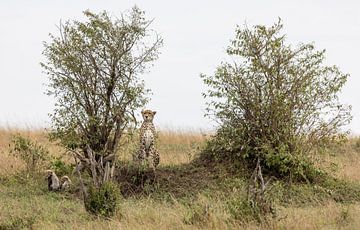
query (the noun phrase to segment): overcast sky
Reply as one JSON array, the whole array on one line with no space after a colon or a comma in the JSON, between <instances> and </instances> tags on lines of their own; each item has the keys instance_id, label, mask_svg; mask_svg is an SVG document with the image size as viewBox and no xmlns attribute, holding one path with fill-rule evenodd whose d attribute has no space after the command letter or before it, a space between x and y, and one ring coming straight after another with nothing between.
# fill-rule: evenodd
<instances>
[{"instance_id":1,"label":"overcast sky","mask_svg":"<svg viewBox=\"0 0 360 230\"><path fill-rule=\"evenodd\" d=\"M278 16L282 18L288 43L293 44L313 42L318 49L326 49L327 64L337 64L343 72L351 75L341 95L342 102L353 105L353 121L349 128L355 133L360 134L360 63L359 59L360 49L360 5L359 1L291 1L283 0L265 1L192 1L188 0L176 1L141 1L109 0L105 1L95 0L61 0L56 1L42 0L11 0L0 1L0 126L41 127L49 126L48 114L52 111L54 101L44 94L47 76L42 73L39 63L42 59L42 42L49 39L48 33L56 33L60 19L83 19L82 11L88 9L95 12L106 10L115 16L135 5L146 11L147 18L155 19L152 28L162 35L164 42L160 57L148 74L143 76L147 85L153 91L152 100L148 107L158 111L154 122L162 128L211 129L215 124L204 116L204 100L200 94L206 89L199 77L199 73L212 74L217 66L226 58L225 49L233 37L236 26L246 24L251 25L261 24L270 25L277 21Z\"/></svg>"}]
</instances>

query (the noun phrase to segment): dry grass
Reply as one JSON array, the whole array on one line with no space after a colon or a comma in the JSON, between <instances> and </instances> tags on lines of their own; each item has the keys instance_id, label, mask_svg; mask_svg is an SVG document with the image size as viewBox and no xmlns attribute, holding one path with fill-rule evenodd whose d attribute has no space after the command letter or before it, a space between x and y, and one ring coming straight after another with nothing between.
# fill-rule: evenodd
<instances>
[{"instance_id":1,"label":"dry grass","mask_svg":"<svg viewBox=\"0 0 360 230\"><path fill-rule=\"evenodd\" d=\"M169 131L160 131L159 134L157 146L161 156L161 160L160 164L163 166L179 165L189 163L199 151L203 145L207 137L199 132L187 132L179 131L175 132ZM65 150L59 146L49 141L46 130L32 130L10 129L0 129L0 152L2 160L0 163L0 175L3 175L17 172L23 168L24 164L9 153L9 146L11 143L12 137L19 134L39 143L48 149L51 155L54 157L63 156L64 160L72 163L73 161L70 155L67 155ZM119 159L128 161L132 159L132 154L135 153L138 147L138 136L135 134L132 138L128 137L123 138L118 154Z\"/></svg>"},{"instance_id":2,"label":"dry grass","mask_svg":"<svg viewBox=\"0 0 360 230\"><path fill-rule=\"evenodd\" d=\"M6 129L2 128L0 131L0 155L2 160L0 162L0 176L3 175L13 174L20 171L24 168L24 163L12 156L9 151L11 142L14 135L21 135L39 143L48 149L52 156L58 156L64 153L64 150L60 147L52 143L48 140L46 130L35 130L13 129ZM66 155L65 158L69 158Z\"/></svg>"},{"instance_id":3,"label":"dry grass","mask_svg":"<svg viewBox=\"0 0 360 230\"><path fill-rule=\"evenodd\" d=\"M187 163L189 163L199 151L203 145L206 139L206 136L202 134L194 132L190 132L186 133L179 131L178 132L164 131L165 132L160 132L159 136L158 145L159 151L162 156L163 165L177 165Z\"/></svg>"},{"instance_id":4,"label":"dry grass","mask_svg":"<svg viewBox=\"0 0 360 230\"><path fill-rule=\"evenodd\" d=\"M329 172L330 172L336 177L342 179L350 180L355 182L360 181L360 172L359 168L360 164L360 137L351 137L344 145L338 146L331 146L328 148L324 149L322 153L313 156L313 160L315 161L317 165Z\"/></svg>"},{"instance_id":5,"label":"dry grass","mask_svg":"<svg viewBox=\"0 0 360 230\"><path fill-rule=\"evenodd\" d=\"M300 230L317 229L360 229L360 220L358 217L360 214L360 203L348 204L341 204L333 202L330 202L320 206L298 207L289 207L281 209L278 219L272 219L265 223L259 225L255 223L250 223L244 226L244 229L290 229L288 230L296 229Z\"/></svg>"},{"instance_id":6,"label":"dry grass","mask_svg":"<svg viewBox=\"0 0 360 230\"><path fill-rule=\"evenodd\" d=\"M288 208L283 210L284 214L286 213L288 217L282 220L275 224L275 228L292 229L360 229L360 219L358 218L360 214L360 203L348 204L340 204L331 202L321 206L317 207L297 208Z\"/></svg>"},{"instance_id":7,"label":"dry grass","mask_svg":"<svg viewBox=\"0 0 360 230\"><path fill-rule=\"evenodd\" d=\"M278 206L278 216L263 223L253 222L243 222L234 218L227 208L226 199L232 196L244 196L244 190L241 181L227 178L225 171L223 178L218 178L204 168L192 168L187 165L201 149L207 137L198 132L164 131L159 132L158 147L161 155L160 180L156 191L147 195L126 197L122 199L119 213L112 220L105 220L93 217L86 213L81 201L75 198L71 194L51 193L47 192L45 182L41 179L27 179L14 176L24 165L8 153L12 135L19 133L32 139L47 147L53 156L59 156L64 152L61 148L49 142L45 130L24 130L0 129L0 229L30 228L35 229L240 229L360 229L360 203L340 203L330 200L324 203L296 206ZM330 148L314 158L318 165L333 173L336 177L357 182L360 178L360 139L354 137L344 146ZM137 147L136 137L124 139L119 154L122 159L129 160ZM190 192L194 195L187 196Z\"/></svg>"},{"instance_id":8,"label":"dry grass","mask_svg":"<svg viewBox=\"0 0 360 230\"><path fill-rule=\"evenodd\" d=\"M175 131L161 131L161 129L159 133L158 131L157 147L161 157L160 166L170 166L184 164L189 163L199 151L204 144L207 136L199 132L191 131L193 132ZM136 152L138 148L138 144L139 136L135 133L133 137L125 136L122 141L118 155L120 160L127 161L132 159L132 154Z\"/></svg>"}]
</instances>

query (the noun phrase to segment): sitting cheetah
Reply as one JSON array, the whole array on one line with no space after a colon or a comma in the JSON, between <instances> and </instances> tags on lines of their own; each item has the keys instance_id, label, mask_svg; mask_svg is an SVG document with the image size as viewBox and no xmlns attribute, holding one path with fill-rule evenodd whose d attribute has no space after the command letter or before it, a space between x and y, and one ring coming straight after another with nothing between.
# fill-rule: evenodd
<instances>
[{"instance_id":1,"label":"sitting cheetah","mask_svg":"<svg viewBox=\"0 0 360 230\"><path fill-rule=\"evenodd\" d=\"M153 119L155 114L156 114L156 111L147 110L143 110L141 113L144 120L141 126L140 131L140 147L137 156L136 155L138 161L142 161L145 159L149 162L150 166L155 170L155 169L159 163L160 159L160 157L155 145L156 135L155 127L153 123Z\"/></svg>"},{"instance_id":2,"label":"sitting cheetah","mask_svg":"<svg viewBox=\"0 0 360 230\"><path fill-rule=\"evenodd\" d=\"M47 175L46 178L48 182L48 190L51 191L67 190L70 186L71 185L71 181L68 176L63 176L60 181L55 172L51 170L46 170Z\"/></svg>"}]
</instances>

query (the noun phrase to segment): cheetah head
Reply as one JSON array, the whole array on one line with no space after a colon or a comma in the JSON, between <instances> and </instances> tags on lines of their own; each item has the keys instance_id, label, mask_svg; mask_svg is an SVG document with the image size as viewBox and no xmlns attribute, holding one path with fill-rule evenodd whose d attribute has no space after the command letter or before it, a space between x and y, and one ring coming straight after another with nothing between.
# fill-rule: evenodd
<instances>
[{"instance_id":1,"label":"cheetah head","mask_svg":"<svg viewBox=\"0 0 360 230\"><path fill-rule=\"evenodd\" d=\"M146 110L142 110L142 116L144 120L145 121L152 122L154 117L156 113L156 111Z\"/></svg>"},{"instance_id":2,"label":"cheetah head","mask_svg":"<svg viewBox=\"0 0 360 230\"><path fill-rule=\"evenodd\" d=\"M48 177L53 175L54 173L54 171L52 170L45 170L46 176Z\"/></svg>"},{"instance_id":3,"label":"cheetah head","mask_svg":"<svg viewBox=\"0 0 360 230\"><path fill-rule=\"evenodd\" d=\"M64 176L62 177L61 178L62 183L63 182L68 181L66 182L71 183L72 182L68 176Z\"/></svg>"}]
</instances>

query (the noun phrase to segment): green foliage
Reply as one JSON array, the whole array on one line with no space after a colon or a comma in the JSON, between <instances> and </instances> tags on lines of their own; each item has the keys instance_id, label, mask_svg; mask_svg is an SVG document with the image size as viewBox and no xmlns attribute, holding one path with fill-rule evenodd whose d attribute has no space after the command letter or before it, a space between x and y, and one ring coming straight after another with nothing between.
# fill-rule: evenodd
<instances>
[{"instance_id":1,"label":"green foliage","mask_svg":"<svg viewBox=\"0 0 360 230\"><path fill-rule=\"evenodd\" d=\"M276 182L274 185L270 195L274 201L281 205L286 207L291 206L301 206L314 205L318 205L323 203L330 198L329 190L324 187L316 185L303 183L293 183L291 184L281 181Z\"/></svg>"},{"instance_id":2,"label":"green foliage","mask_svg":"<svg viewBox=\"0 0 360 230\"><path fill-rule=\"evenodd\" d=\"M225 207L226 209L234 219L244 222L256 221L260 222L265 220L270 216L275 217L276 215L275 208L273 202L273 194L268 193L260 203L258 200L247 199L240 194L232 194L227 196L225 203Z\"/></svg>"},{"instance_id":3,"label":"green foliage","mask_svg":"<svg viewBox=\"0 0 360 230\"><path fill-rule=\"evenodd\" d=\"M281 34L282 25L280 21L269 27L258 25L251 28L237 28L235 38L227 50L227 54L234 59L234 63L224 63L219 66L213 76L200 75L209 89L203 96L209 98L207 112L207 116L214 116L221 126L205 151L213 159L244 159L252 167L259 157L266 170L276 176L302 180L311 180L318 170L314 169L305 156L317 146L338 139L341 127L349 123L351 119L350 107L340 103L337 95L346 82L348 75L343 73L335 66L328 66L324 65L325 51L316 51L312 44L300 44L295 48L285 43L285 35Z\"/></svg>"},{"instance_id":4,"label":"green foliage","mask_svg":"<svg viewBox=\"0 0 360 230\"><path fill-rule=\"evenodd\" d=\"M242 222L248 222L253 220L260 221L262 220L264 216L262 216L261 207L259 207L256 203L252 203L245 199L239 196L232 196L228 199L227 199L225 204L226 208L233 218Z\"/></svg>"},{"instance_id":5,"label":"green foliage","mask_svg":"<svg viewBox=\"0 0 360 230\"><path fill-rule=\"evenodd\" d=\"M88 147L95 156L96 160L116 153L122 132L126 129L132 128L136 123L134 111L144 106L148 100L147 96L148 92L140 75L147 71L154 61L158 58L159 50L162 45L162 39L150 29L151 21L145 19L145 13L135 6L132 10L118 18L111 18L106 11L96 14L89 11L84 12L86 20L84 22L75 20L59 24L59 36L50 35L50 42L44 42L44 48L43 54L46 61L41 64L49 80L47 94L55 98L56 102L54 112L51 116L53 128L52 138L60 141L62 145L68 149L83 152L84 158L89 158Z\"/></svg>"},{"instance_id":6,"label":"green foliage","mask_svg":"<svg viewBox=\"0 0 360 230\"><path fill-rule=\"evenodd\" d=\"M87 211L93 214L105 217L112 217L116 213L118 206L120 198L120 191L117 185L113 183L108 181L109 182L104 182L99 188L91 187L90 187L88 196L85 200L85 207Z\"/></svg>"},{"instance_id":7,"label":"green foliage","mask_svg":"<svg viewBox=\"0 0 360 230\"><path fill-rule=\"evenodd\" d=\"M66 175L70 175L72 173L74 166L66 163L62 160L62 157L58 157L54 159L50 162L50 168L54 170L55 174L61 177L62 176Z\"/></svg>"},{"instance_id":8,"label":"green foliage","mask_svg":"<svg viewBox=\"0 0 360 230\"><path fill-rule=\"evenodd\" d=\"M255 161L259 156L261 159L261 163L265 174L269 174L281 178L286 178L297 180L304 180L309 182L313 182L321 180L324 178L325 174L322 170L316 168L305 155L297 153L291 153L284 144L280 144L276 147L264 144L265 145L257 147L251 150L250 147L240 141L243 136L239 130L228 127L218 129L216 136L213 139L209 140L206 147L203 151L202 157L220 162L224 161L227 163L237 164L245 159L246 167L250 170L254 169Z\"/></svg>"},{"instance_id":9,"label":"green foliage","mask_svg":"<svg viewBox=\"0 0 360 230\"><path fill-rule=\"evenodd\" d=\"M335 179L329 176L322 181L316 184L302 183L292 183L290 184L285 181L278 180L274 183L269 195L276 203L286 207L291 206L303 206L324 204L330 200L340 203L351 203L360 201L360 186L358 183L347 181Z\"/></svg>"},{"instance_id":10,"label":"green foliage","mask_svg":"<svg viewBox=\"0 0 360 230\"><path fill-rule=\"evenodd\" d=\"M320 185L325 188L331 196L336 202L340 202L345 203L356 201L360 201L360 185L359 183L341 180L336 179L332 178L329 178Z\"/></svg>"},{"instance_id":11,"label":"green foliage","mask_svg":"<svg viewBox=\"0 0 360 230\"><path fill-rule=\"evenodd\" d=\"M0 224L0 230L6 230L23 229L33 229L33 224L34 226L36 217L32 216L30 217L12 217Z\"/></svg>"},{"instance_id":12,"label":"green foliage","mask_svg":"<svg viewBox=\"0 0 360 230\"><path fill-rule=\"evenodd\" d=\"M20 135L15 135L12 139L10 152L14 154L17 157L24 161L26 165L27 172L32 173L36 171L40 165L44 163L48 158L49 154L48 150L46 148L35 141L35 142L27 138Z\"/></svg>"}]
</instances>

